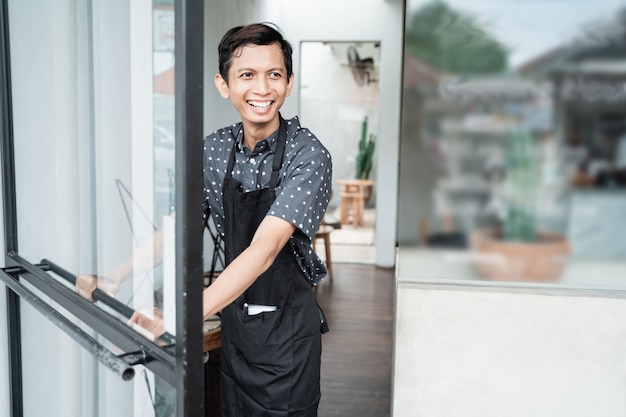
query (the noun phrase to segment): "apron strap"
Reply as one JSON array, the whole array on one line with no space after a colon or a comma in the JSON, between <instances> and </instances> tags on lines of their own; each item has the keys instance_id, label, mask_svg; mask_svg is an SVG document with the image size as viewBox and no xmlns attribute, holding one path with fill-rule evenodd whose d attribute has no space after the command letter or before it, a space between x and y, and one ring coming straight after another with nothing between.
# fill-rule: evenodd
<instances>
[{"instance_id":1,"label":"apron strap","mask_svg":"<svg viewBox=\"0 0 626 417\"><path fill-rule=\"evenodd\" d=\"M286 137L287 127L285 120L279 114L280 120L280 124L279 129L278 140L274 158L273 162L272 173L270 183L270 188L274 189L277 185L278 181L278 176L281 165L283 160L286 141Z\"/></svg>"},{"instance_id":2,"label":"apron strap","mask_svg":"<svg viewBox=\"0 0 626 417\"><path fill-rule=\"evenodd\" d=\"M236 150L237 146L236 141L234 141L233 146L231 150L227 167L225 174L225 178L229 178L232 177L232 172L234 167L234 163L236 158ZM243 125L242 125L239 130L235 137L236 139L239 135L239 131L240 133L243 129Z\"/></svg>"}]
</instances>

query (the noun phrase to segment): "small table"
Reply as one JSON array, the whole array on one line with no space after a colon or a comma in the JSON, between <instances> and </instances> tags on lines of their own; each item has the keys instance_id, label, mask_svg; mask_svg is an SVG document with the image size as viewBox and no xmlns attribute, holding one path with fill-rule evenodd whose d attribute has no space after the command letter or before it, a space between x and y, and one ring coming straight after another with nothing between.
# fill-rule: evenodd
<instances>
[{"instance_id":1,"label":"small table","mask_svg":"<svg viewBox=\"0 0 626 417\"><path fill-rule=\"evenodd\" d=\"M363 216L366 196L368 196L373 183L370 179L341 179L336 182L342 186L341 194L340 221L340 225L351 224L356 228L364 225L364 221Z\"/></svg>"},{"instance_id":2,"label":"small table","mask_svg":"<svg viewBox=\"0 0 626 417\"><path fill-rule=\"evenodd\" d=\"M221 347L221 328L220 321L217 317L213 317L203 323L203 343L204 351L207 352L217 349Z\"/></svg>"}]
</instances>

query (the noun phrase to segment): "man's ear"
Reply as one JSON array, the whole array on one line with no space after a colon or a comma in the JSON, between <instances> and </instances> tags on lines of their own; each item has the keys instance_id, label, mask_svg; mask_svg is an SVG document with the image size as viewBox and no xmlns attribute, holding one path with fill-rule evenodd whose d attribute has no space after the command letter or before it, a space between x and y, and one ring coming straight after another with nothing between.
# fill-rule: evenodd
<instances>
[{"instance_id":1,"label":"man's ear","mask_svg":"<svg viewBox=\"0 0 626 417\"><path fill-rule=\"evenodd\" d=\"M289 82L287 86L287 91L286 96L289 96L294 85L295 79L295 75L292 73L289 79Z\"/></svg>"},{"instance_id":2,"label":"man's ear","mask_svg":"<svg viewBox=\"0 0 626 417\"><path fill-rule=\"evenodd\" d=\"M220 74L216 74L214 78L214 82L217 89L220 94L224 99L228 99L229 97L229 90L228 85L226 81Z\"/></svg>"}]
</instances>

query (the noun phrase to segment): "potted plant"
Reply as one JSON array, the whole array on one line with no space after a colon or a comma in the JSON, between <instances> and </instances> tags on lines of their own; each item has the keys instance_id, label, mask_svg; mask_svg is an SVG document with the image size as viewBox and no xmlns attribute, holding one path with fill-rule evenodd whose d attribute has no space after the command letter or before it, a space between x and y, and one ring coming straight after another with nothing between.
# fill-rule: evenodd
<instances>
[{"instance_id":1,"label":"potted plant","mask_svg":"<svg viewBox=\"0 0 626 417\"><path fill-rule=\"evenodd\" d=\"M479 254L475 267L481 277L488 280L551 282L558 280L562 273L570 248L568 241L564 236L557 233L538 230L538 222L537 207L542 195L540 191L541 183L535 139L527 129L517 128L507 139L505 155L505 173L502 197L504 210L501 227L474 231L471 240L472 248Z\"/></svg>"},{"instance_id":2,"label":"potted plant","mask_svg":"<svg viewBox=\"0 0 626 417\"><path fill-rule=\"evenodd\" d=\"M356 179L369 179L369 177L373 162L373 158L376 142L376 137L372 134L369 135L369 140L367 140L368 122L368 117L365 116L362 123L361 135L358 146L358 152L356 160Z\"/></svg>"},{"instance_id":3,"label":"potted plant","mask_svg":"<svg viewBox=\"0 0 626 417\"><path fill-rule=\"evenodd\" d=\"M373 165L374 154L376 146L376 136L373 134L369 134L369 140L368 137L368 117L366 114L362 122L361 136L358 145L358 151L356 159L356 179L363 180L369 180L370 173ZM365 187L363 191L364 193L364 204L368 203L372 193L371 187Z\"/></svg>"},{"instance_id":4,"label":"potted plant","mask_svg":"<svg viewBox=\"0 0 626 417\"><path fill-rule=\"evenodd\" d=\"M337 180L337 183L342 184L340 211L340 224L345 224L352 223L355 228L363 224L363 218L364 208L371 197L372 193L372 181L368 180L373 164L373 160L376 142L376 136L370 133L368 141L368 118L366 114L362 122L361 136L358 145L358 152L356 158L356 173L354 179Z\"/></svg>"}]
</instances>

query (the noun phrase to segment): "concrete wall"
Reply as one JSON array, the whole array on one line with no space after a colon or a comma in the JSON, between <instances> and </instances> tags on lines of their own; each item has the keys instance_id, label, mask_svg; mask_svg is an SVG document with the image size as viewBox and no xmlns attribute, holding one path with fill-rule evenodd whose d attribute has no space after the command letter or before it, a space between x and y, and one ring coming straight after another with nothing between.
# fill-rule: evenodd
<instances>
[{"instance_id":1,"label":"concrete wall","mask_svg":"<svg viewBox=\"0 0 626 417\"><path fill-rule=\"evenodd\" d=\"M593 416L614 417L626 415L626 332L626 303L620 298L568 294L563 292L543 293L522 293L440 286L428 286L401 282L398 286L395 330L393 416L500 417L586 417Z\"/></svg>"}]
</instances>

